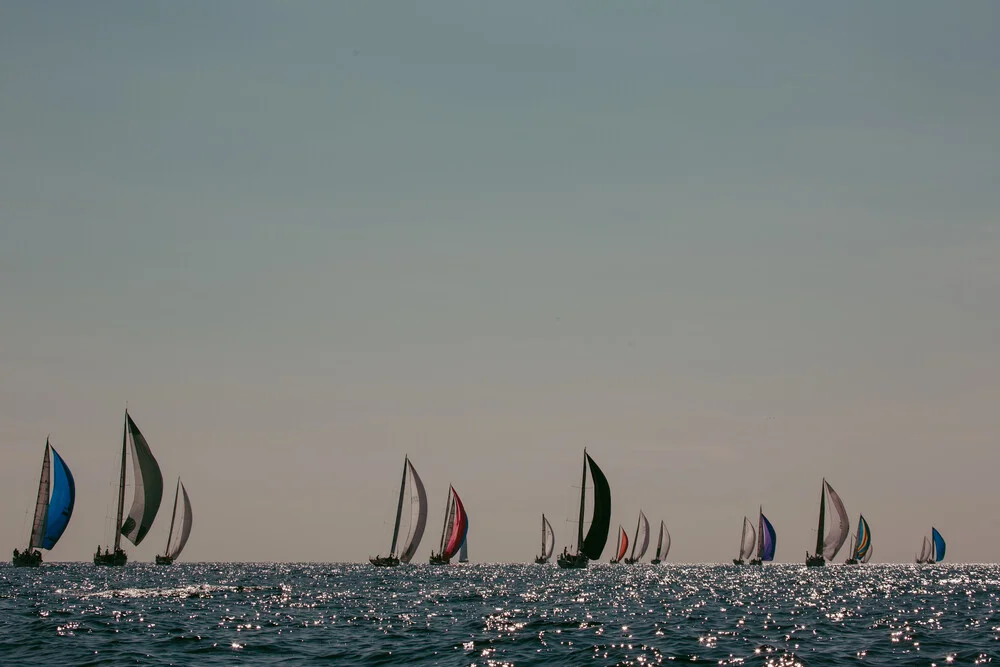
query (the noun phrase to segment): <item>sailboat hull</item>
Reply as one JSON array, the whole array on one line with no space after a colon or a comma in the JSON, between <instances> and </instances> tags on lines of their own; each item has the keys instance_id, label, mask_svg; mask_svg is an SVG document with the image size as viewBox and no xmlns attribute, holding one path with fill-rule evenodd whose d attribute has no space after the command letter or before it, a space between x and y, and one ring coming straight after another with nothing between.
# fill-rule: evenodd
<instances>
[{"instance_id":1,"label":"sailboat hull","mask_svg":"<svg viewBox=\"0 0 1000 667\"><path fill-rule=\"evenodd\" d=\"M372 558L368 558L371 564L378 567L394 567L400 564L399 558L391 555L384 557L379 556Z\"/></svg>"},{"instance_id":2,"label":"sailboat hull","mask_svg":"<svg viewBox=\"0 0 1000 667\"><path fill-rule=\"evenodd\" d=\"M826 560L823 555L815 555L815 556L807 554L806 562L806 566L810 567L814 567L825 566Z\"/></svg>"},{"instance_id":3,"label":"sailboat hull","mask_svg":"<svg viewBox=\"0 0 1000 667\"><path fill-rule=\"evenodd\" d=\"M850 558L846 560L844 564L849 565L855 565L859 563L858 559Z\"/></svg>"},{"instance_id":4,"label":"sailboat hull","mask_svg":"<svg viewBox=\"0 0 1000 667\"><path fill-rule=\"evenodd\" d=\"M660 559L654 559L650 561L650 564L655 565L657 565L661 563L663 561Z\"/></svg>"},{"instance_id":5,"label":"sailboat hull","mask_svg":"<svg viewBox=\"0 0 1000 667\"><path fill-rule=\"evenodd\" d=\"M436 565L446 565L450 564L451 559L440 554L432 554L429 559L429 564Z\"/></svg>"},{"instance_id":6,"label":"sailboat hull","mask_svg":"<svg viewBox=\"0 0 1000 667\"><path fill-rule=\"evenodd\" d=\"M535 565L536 564L546 564L548 563L548 559L540 556L536 556L534 560Z\"/></svg>"},{"instance_id":7,"label":"sailboat hull","mask_svg":"<svg viewBox=\"0 0 1000 667\"><path fill-rule=\"evenodd\" d=\"M560 555L557 560L557 563L560 568L567 569L586 569L589 564L589 559L585 553L578 553L576 554L568 554Z\"/></svg>"},{"instance_id":8,"label":"sailboat hull","mask_svg":"<svg viewBox=\"0 0 1000 667\"><path fill-rule=\"evenodd\" d=\"M39 550L26 549L25 551L19 552L15 550L12 561L13 567L38 567L42 562L42 556Z\"/></svg>"},{"instance_id":9,"label":"sailboat hull","mask_svg":"<svg viewBox=\"0 0 1000 667\"><path fill-rule=\"evenodd\" d=\"M124 566L127 562L127 556L124 551L119 549L112 553L106 551L103 553L99 552L95 553L93 561L95 565L110 566Z\"/></svg>"},{"instance_id":10,"label":"sailboat hull","mask_svg":"<svg viewBox=\"0 0 1000 667\"><path fill-rule=\"evenodd\" d=\"M171 565L174 563L174 559L171 557L166 555L162 556L158 555L155 558L155 564L160 565Z\"/></svg>"}]
</instances>

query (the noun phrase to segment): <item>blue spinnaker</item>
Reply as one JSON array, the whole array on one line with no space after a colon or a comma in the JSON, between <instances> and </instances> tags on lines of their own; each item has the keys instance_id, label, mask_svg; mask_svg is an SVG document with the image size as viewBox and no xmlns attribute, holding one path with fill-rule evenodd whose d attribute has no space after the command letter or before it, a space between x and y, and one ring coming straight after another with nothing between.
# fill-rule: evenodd
<instances>
[{"instance_id":1,"label":"blue spinnaker","mask_svg":"<svg viewBox=\"0 0 1000 667\"><path fill-rule=\"evenodd\" d=\"M870 549L871 543L871 538L870 529L863 515L859 515L858 535L856 553L853 557L858 560L862 560Z\"/></svg>"},{"instance_id":2,"label":"blue spinnaker","mask_svg":"<svg viewBox=\"0 0 1000 667\"><path fill-rule=\"evenodd\" d=\"M45 534L42 547L46 549L53 548L64 532L71 518L75 502L75 483L71 472L61 457L54 448L50 448L53 456L52 465L53 475L52 490L48 510Z\"/></svg>"},{"instance_id":3,"label":"blue spinnaker","mask_svg":"<svg viewBox=\"0 0 1000 667\"><path fill-rule=\"evenodd\" d=\"M760 516L763 527L762 536L759 537L763 540L763 546L761 554L762 561L772 561L776 550L776 533L770 521L762 513Z\"/></svg>"},{"instance_id":4,"label":"blue spinnaker","mask_svg":"<svg viewBox=\"0 0 1000 667\"><path fill-rule=\"evenodd\" d=\"M945 555L946 545L943 538L936 528L932 528L932 538L935 549L935 562L939 562L942 561Z\"/></svg>"}]
</instances>

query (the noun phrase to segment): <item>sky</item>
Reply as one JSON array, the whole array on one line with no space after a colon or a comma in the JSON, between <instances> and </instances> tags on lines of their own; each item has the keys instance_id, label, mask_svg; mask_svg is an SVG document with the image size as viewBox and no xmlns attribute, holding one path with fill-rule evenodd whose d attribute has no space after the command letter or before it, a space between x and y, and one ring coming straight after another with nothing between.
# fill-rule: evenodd
<instances>
[{"instance_id":1,"label":"sky","mask_svg":"<svg viewBox=\"0 0 1000 667\"><path fill-rule=\"evenodd\" d=\"M74 471L78 496L72 523L46 560L86 560L111 539L125 403L164 471L162 512L131 560L150 560L165 547L175 479L181 475L193 503L194 525L184 561L358 561L388 550L402 464L408 453L427 486L431 514L418 562L436 548L448 484L454 484L469 511L471 560L526 562L538 553L540 513L552 518L558 550L573 543L583 448L600 464L612 485L613 523L633 530L639 508L673 534L672 561L724 563L736 555L743 517L763 508L777 530L777 562L801 562L814 544L822 478L839 491L854 524L861 511L871 524L875 562L910 562L933 524L945 535L950 562L993 562L1000 553L1000 535L992 529L1000 448L1000 40L1000 5L989 0L808 3L552 2L226 2L5 3L0 12L0 537L8 550L25 545L46 436Z\"/></svg>"}]
</instances>

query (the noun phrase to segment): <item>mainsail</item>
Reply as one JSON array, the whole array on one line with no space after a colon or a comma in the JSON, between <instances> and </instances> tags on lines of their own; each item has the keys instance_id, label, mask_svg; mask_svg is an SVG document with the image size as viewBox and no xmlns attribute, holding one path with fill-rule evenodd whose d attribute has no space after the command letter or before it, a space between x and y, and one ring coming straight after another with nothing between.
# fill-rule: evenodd
<instances>
[{"instance_id":1,"label":"mainsail","mask_svg":"<svg viewBox=\"0 0 1000 667\"><path fill-rule=\"evenodd\" d=\"M649 541L649 521L640 509L639 517L637 523L636 531L631 554L629 560L637 561L643 557L648 547ZM635 552L638 545L638 554Z\"/></svg>"},{"instance_id":2,"label":"mainsail","mask_svg":"<svg viewBox=\"0 0 1000 667\"><path fill-rule=\"evenodd\" d=\"M761 561L768 562L773 560L776 548L776 534L772 524L760 510L759 515L759 523L758 530L759 534L757 556Z\"/></svg>"},{"instance_id":3,"label":"mainsail","mask_svg":"<svg viewBox=\"0 0 1000 667\"><path fill-rule=\"evenodd\" d=\"M554 550L554 531L550 523L543 513L542 516L542 534L541 557L542 559L547 560L550 558Z\"/></svg>"},{"instance_id":4,"label":"mainsail","mask_svg":"<svg viewBox=\"0 0 1000 667\"><path fill-rule=\"evenodd\" d=\"M170 528L167 541L166 556L172 560L179 556L186 544L190 535L193 517L190 500L183 484L179 477L175 491L175 498ZM180 517L179 530L175 537L174 530L179 515ZM180 500L181 512L178 516L178 506Z\"/></svg>"},{"instance_id":5,"label":"mainsail","mask_svg":"<svg viewBox=\"0 0 1000 667\"><path fill-rule=\"evenodd\" d=\"M158 511L161 501L163 484L160 469L144 437L126 410L126 430L131 437L134 487L133 501L128 516L120 526L120 533L130 540L137 547L148 532ZM125 452L123 447L122 463L123 467L121 480L119 508L119 521L122 521L121 513L124 499L124 468ZM120 542L116 535L116 551Z\"/></svg>"},{"instance_id":6,"label":"mainsail","mask_svg":"<svg viewBox=\"0 0 1000 667\"><path fill-rule=\"evenodd\" d=\"M584 482L581 492L580 518L578 526L578 549L582 552L591 560L599 559L607 541L611 520L611 497L610 486L604 474L591 457L585 451ZM593 511L590 527L585 538L583 533L586 471L589 465L594 493Z\"/></svg>"},{"instance_id":7,"label":"mainsail","mask_svg":"<svg viewBox=\"0 0 1000 667\"><path fill-rule=\"evenodd\" d=\"M619 539L619 543L615 562L619 562L623 559L626 552L628 550L629 540L623 527L620 524Z\"/></svg>"},{"instance_id":8,"label":"mainsail","mask_svg":"<svg viewBox=\"0 0 1000 667\"><path fill-rule=\"evenodd\" d=\"M53 548L65 530L71 517L75 503L75 484L74 479L67 465L47 440L43 461L29 547L49 549Z\"/></svg>"},{"instance_id":9,"label":"mainsail","mask_svg":"<svg viewBox=\"0 0 1000 667\"><path fill-rule=\"evenodd\" d=\"M744 518L743 528L741 538L740 559L745 560L750 558L754 553L754 549L756 541L756 533L753 526L747 517Z\"/></svg>"},{"instance_id":10,"label":"mainsail","mask_svg":"<svg viewBox=\"0 0 1000 667\"><path fill-rule=\"evenodd\" d=\"M920 553L916 560L917 563L925 563L932 562L931 558L933 551L930 540L924 535Z\"/></svg>"},{"instance_id":11,"label":"mainsail","mask_svg":"<svg viewBox=\"0 0 1000 667\"><path fill-rule=\"evenodd\" d=\"M822 555L828 560L832 560L845 542L849 533L849 519L845 508L839 496L824 478L821 493L821 501L817 539L816 556ZM833 508L829 529L824 538L825 508L827 495Z\"/></svg>"},{"instance_id":12,"label":"mainsail","mask_svg":"<svg viewBox=\"0 0 1000 667\"><path fill-rule=\"evenodd\" d=\"M665 522L661 520L660 530L657 545L655 560L665 559L669 552L671 544L671 538L669 532L665 526Z\"/></svg>"},{"instance_id":13,"label":"mainsail","mask_svg":"<svg viewBox=\"0 0 1000 667\"><path fill-rule=\"evenodd\" d=\"M932 539L934 547L933 554L933 562L938 562L942 561L945 555L946 545L943 538L936 528L932 527Z\"/></svg>"}]
</instances>

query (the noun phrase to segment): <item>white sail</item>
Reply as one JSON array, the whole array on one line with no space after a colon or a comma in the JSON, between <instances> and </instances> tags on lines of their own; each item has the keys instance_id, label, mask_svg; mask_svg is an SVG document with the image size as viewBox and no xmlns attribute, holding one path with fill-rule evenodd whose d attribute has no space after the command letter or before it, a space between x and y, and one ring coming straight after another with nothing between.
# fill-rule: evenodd
<instances>
[{"instance_id":1,"label":"white sail","mask_svg":"<svg viewBox=\"0 0 1000 667\"><path fill-rule=\"evenodd\" d=\"M641 559L647 551L649 543L649 524L648 520L642 511L640 511L639 528L639 534L637 542L639 544L638 553L632 557L636 560ZM633 553L635 554L635 545L633 545Z\"/></svg>"},{"instance_id":2,"label":"white sail","mask_svg":"<svg viewBox=\"0 0 1000 667\"><path fill-rule=\"evenodd\" d=\"M665 544L661 558L665 559L669 553L671 545L671 537L669 532L661 522L664 533L665 540Z\"/></svg>"},{"instance_id":3,"label":"white sail","mask_svg":"<svg viewBox=\"0 0 1000 667\"><path fill-rule=\"evenodd\" d=\"M550 523L543 513L542 518L542 558L547 560L551 557L554 550L554 531Z\"/></svg>"},{"instance_id":4,"label":"white sail","mask_svg":"<svg viewBox=\"0 0 1000 667\"><path fill-rule=\"evenodd\" d=\"M43 461L42 470L40 478L30 540L30 548L42 548L47 525L50 494L50 448L47 440Z\"/></svg>"},{"instance_id":5,"label":"white sail","mask_svg":"<svg viewBox=\"0 0 1000 667\"><path fill-rule=\"evenodd\" d=\"M861 560L860 562L863 563L868 563L872 556L873 548L873 546L869 546L869 547L865 555Z\"/></svg>"},{"instance_id":6,"label":"white sail","mask_svg":"<svg viewBox=\"0 0 1000 667\"><path fill-rule=\"evenodd\" d=\"M468 537L462 542L459 554L459 562L462 563L468 562Z\"/></svg>"},{"instance_id":7,"label":"white sail","mask_svg":"<svg viewBox=\"0 0 1000 667\"><path fill-rule=\"evenodd\" d=\"M841 499L828 482L824 482L827 493L834 511L831 517L830 525L823 544L823 554L827 560L833 560L836 555L847 539L850 529L848 515Z\"/></svg>"},{"instance_id":8,"label":"white sail","mask_svg":"<svg viewBox=\"0 0 1000 667\"><path fill-rule=\"evenodd\" d=\"M933 550L929 539L925 536L923 539L923 541L920 554L917 559L917 563L924 563L929 562Z\"/></svg>"},{"instance_id":9,"label":"white sail","mask_svg":"<svg viewBox=\"0 0 1000 667\"><path fill-rule=\"evenodd\" d=\"M178 480L178 488L177 492L180 496L180 503L175 499L175 514L172 519L171 528L171 535L175 524L179 516L180 522L180 529L175 540L168 539L168 544L166 555L175 560L183 550L190 535L193 518L192 510L189 498L183 483ZM177 513L177 504L181 505L179 515ZM173 544L169 544L172 540Z\"/></svg>"},{"instance_id":10,"label":"white sail","mask_svg":"<svg viewBox=\"0 0 1000 667\"><path fill-rule=\"evenodd\" d=\"M407 460L411 481L411 519L409 533L399 555L399 560L403 563L409 563L418 548L425 529L428 511L426 493L420 478L412 464ZM416 511L416 518L412 519L414 510ZM413 492L417 494L413 499Z\"/></svg>"},{"instance_id":11,"label":"white sail","mask_svg":"<svg viewBox=\"0 0 1000 667\"><path fill-rule=\"evenodd\" d=\"M751 558L754 553L754 549L756 542L756 532L754 527L747 517L744 517L743 541L741 543L740 558L744 560Z\"/></svg>"}]
</instances>

